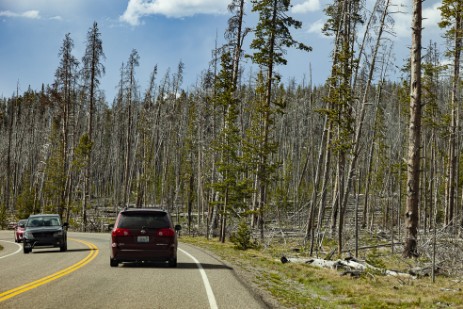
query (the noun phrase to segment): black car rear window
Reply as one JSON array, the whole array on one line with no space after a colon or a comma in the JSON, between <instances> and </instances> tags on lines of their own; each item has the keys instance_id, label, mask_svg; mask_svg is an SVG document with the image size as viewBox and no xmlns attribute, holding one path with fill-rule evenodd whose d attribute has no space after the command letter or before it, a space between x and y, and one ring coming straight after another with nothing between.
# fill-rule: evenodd
<instances>
[{"instance_id":1,"label":"black car rear window","mask_svg":"<svg viewBox=\"0 0 463 309\"><path fill-rule=\"evenodd\" d=\"M118 226L120 228L126 228L130 229L137 228L165 228L170 227L170 222L168 217L166 213L162 212L143 213L131 212L126 212L121 214Z\"/></svg>"},{"instance_id":2,"label":"black car rear window","mask_svg":"<svg viewBox=\"0 0 463 309\"><path fill-rule=\"evenodd\" d=\"M30 227L52 226L59 226L61 225L59 217L33 217L35 218L30 218L27 223L27 226Z\"/></svg>"}]
</instances>

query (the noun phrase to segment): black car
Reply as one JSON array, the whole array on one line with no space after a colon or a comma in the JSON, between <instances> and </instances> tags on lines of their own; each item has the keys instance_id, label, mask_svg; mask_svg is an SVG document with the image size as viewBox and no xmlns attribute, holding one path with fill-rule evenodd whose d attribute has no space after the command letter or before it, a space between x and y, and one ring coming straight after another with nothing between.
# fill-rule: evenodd
<instances>
[{"instance_id":1,"label":"black car","mask_svg":"<svg viewBox=\"0 0 463 309\"><path fill-rule=\"evenodd\" d=\"M169 213L163 209L145 208L129 208L119 213L111 233L110 250L110 267L117 267L120 262L168 262L171 267L177 267L177 231L181 229L180 225L173 225Z\"/></svg>"},{"instance_id":2,"label":"black car","mask_svg":"<svg viewBox=\"0 0 463 309\"><path fill-rule=\"evenodd\" d=\"M23 242L23 253L30 253L33 248L42 247L59 247L61 252L67 251L67 230L68 224L66 223L62 224L59 214L38 214L29 216L25 228Z\"/></svg>"}]
</instances>

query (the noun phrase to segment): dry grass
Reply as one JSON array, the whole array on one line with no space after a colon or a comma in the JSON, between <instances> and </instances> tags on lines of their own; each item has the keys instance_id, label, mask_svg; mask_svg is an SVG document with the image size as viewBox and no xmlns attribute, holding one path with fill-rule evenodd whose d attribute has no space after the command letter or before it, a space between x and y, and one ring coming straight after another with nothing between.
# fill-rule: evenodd
<instances>
[{"instance_id":1,"label":"dry grass","mask_svg":"<svg viewBox=\"0 0 463 309\"><path fill-rule=\"evenodd\" d=\"M438 276L434 284L429 277L414 279L408 279L385 276L379 273L367 272L356 278L348 276L341 276L341 272L331 269L320 269L307 264L289 263L284 264L280 262L281 255L288 251L288 246L280 246L276 245L258 250L236 250L231 242L223 244L215 240L209 241L202 237L190 237L182 236L180 241L193 244L208 250L227 262L238 267L241 274L246 275L245 279L260 290L263 295L269 295L283 308L463 308L463 284L458 278L442 277ZM410 260L405 261L397 255L386 252L374 252L375 260L394 269L405 269L410 267ZM298 255L303 258L303 253Z\"/></svg>"}]
</instances>

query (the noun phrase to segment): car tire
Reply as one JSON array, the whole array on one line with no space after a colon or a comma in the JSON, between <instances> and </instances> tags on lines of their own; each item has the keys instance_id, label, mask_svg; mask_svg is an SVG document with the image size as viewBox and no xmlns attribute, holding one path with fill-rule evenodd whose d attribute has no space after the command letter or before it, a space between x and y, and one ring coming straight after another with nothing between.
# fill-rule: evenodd
<instances>
[{"instance_id":1,"label":"car tire","mask_svg":"<svg viewBox=\"0 0 463 309\"><path fill-rule=\"evenodd\" d=\"M173 258L171 259L170 259L168 263L169 263L169 267L175 268L176 266L177 268L177 258Z\"/></svg>"},{"instance_id":2,"label":"car tire","mask_svg":"<svg viewBox=\"0 0 463 309\"><path fill-rule=\"evenodd\" d=\"M119 264L117 260L113 259L110 259L110 266L113 267L118 267L118 263Z\"/></svg>"},{"instance_id":3,"label":"car tire","mask_svg":"<svg viewBox=\"0 0 463 309\"><path fill-rule=\"evenodd\" d=\"M67 241L61 246L60 247L60 251L63 252L67 251Z\"/></svg>"},{"instance_id":4,"label":"car tire","mask_svg":"<svg viewBox=\"0 0 463 309\"><path fill-rule=\"evenodd\" d=\"M24 254L27 254L31 252L33 250L30 248L26 248L24 245L23 250Z\"/></svg>"}]
</instances>

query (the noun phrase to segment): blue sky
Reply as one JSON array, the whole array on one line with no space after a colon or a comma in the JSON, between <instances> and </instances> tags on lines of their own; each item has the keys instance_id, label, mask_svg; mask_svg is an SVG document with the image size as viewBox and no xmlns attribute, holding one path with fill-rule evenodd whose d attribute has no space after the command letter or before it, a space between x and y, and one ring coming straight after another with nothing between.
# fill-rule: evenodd
<instances>
[{"instance_id":1,"label":"blue sky","mask_svg":"<svg viewBox=\"0 0 463 309\"><path fill-rule=\"evenodd\" d=\"M40 90L42 84L53 84L55 71L59 64L59 50L66 34L70 33L75 45L73 55L81 61L85 47L86 34L95 20L98 24L102 37L105 58L103 62L107 72L101 79L100 89L105 92L107 101L111 103L116 92L121 65L127 61L132 49L136 49L140 57L140 65L137 69L136 76L141 92L145 89L154 65L158 66L158 82L170 68L172 74L181 60L185 65L183 88L188 89L196 84L201 73L208 68L212 52L217 40L221 45L229 14L226 7L231 0L0 0L0 97L10 97L15 93L18 85L20 94L30 86L33 90ZM309 80L309 66L312 71L312 80L314 84L324 83L329 73L330 62L331 38L324 37L320 30L324 20L323 8L330 2L323 0L293 0L290 15L303 23L302 29L293 31L293 37L313 47L312 53L290 50L287 55L288 66L278 68L285 80L293 78L298 82ZM395 65L401 67L409 52L407 48L410 44L410 13L411 0L393 0L399 13L392 14L395 20L394 35L389 37L394 43ZM425 0L424 5L424 42L441 40L442 32L437 26L440 16L437 9L441 0ZM248 4L246 26L253 27L256 18L250 13ZM374 1L366 0L368 4Z\"/></svg>"}]
</instances>

